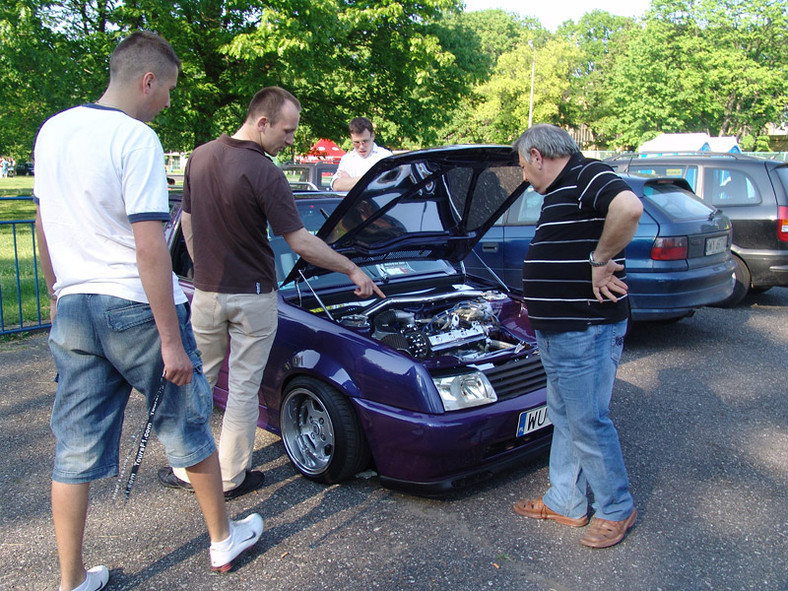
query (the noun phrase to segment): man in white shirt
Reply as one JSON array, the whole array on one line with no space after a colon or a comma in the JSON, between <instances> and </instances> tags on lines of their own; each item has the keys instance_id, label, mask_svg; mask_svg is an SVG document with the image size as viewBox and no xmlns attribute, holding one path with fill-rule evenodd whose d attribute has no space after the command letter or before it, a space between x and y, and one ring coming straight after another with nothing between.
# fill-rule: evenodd
<instances>
[{"instance_id":1,"label":"man in white shirt","mask_svg":"<svg viewBox=\"0 0 788 591\"><path fill-rule=\"evenodd\" d=\"M356 183L375 163L392 154L392 152L375 144L375 137L372 122L364 117L356 117L349 124L349 132L353 146L353 150L345 154L341 159L337 170L330 183L331 189L337 191L349 191Z\"/></svg>"},{"instance_id":2,"label":"man in white shirt","mask_svg":"<svg viewBox=\"0 0 788 591\"><path fill-rule=\"evenodd\" d=\"M170 219L163 148L155 132L146 124L170 104L170 92L175 88L181 64L170 44L153 33L139 30L122 41L111 55L109 86L98 101L66 110L48 119L38 133L35 148L35 193L38 206L36 225L41 264L52 301L50 343L58 375L51 425L56 441L51 500L61 579L59 591L99 591L108 585L109 569L102 565L85 570L83 548L91 481L118 475L118 449L126 404L133 388L145 395L153 429L164 445L170 464L187 469L211 538L210 556L213 569L226 572L236 557L257 542L263 530L263 520L256 512L239 521L229 521L224 501L219 463L209 421L212 408L211 393L189 323L185 296L173 274L163 226Z\"/></svg>"}]
</instances>

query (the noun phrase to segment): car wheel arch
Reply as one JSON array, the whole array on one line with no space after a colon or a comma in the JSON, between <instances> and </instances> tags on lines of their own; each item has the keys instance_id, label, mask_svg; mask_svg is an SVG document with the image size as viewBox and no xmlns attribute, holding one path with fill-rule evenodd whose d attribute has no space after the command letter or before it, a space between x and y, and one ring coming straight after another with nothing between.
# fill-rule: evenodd
<instances>
[{"instance_id":1,"label":"car wheel arch","mask_svg":"<svg viewBox=\"0 0 788 591\"><path fill-rule=\"evenodd\" d=\"M321 343L321 351L314 348L292 350L293 342L282 343L283 347L291 349L286 356L276 356L274 350L269 360L269 366L275 357L276 370L271 366L265 371L271 379L269 383L279 384L276 388L278 395L271 403L281 402L287 383L301 375L308 375L333 385L347 396L417 412L432 413L442 412L443 408L436 390L432 396L424 396L425 384L431 384L430 374L420 363L397 351L389 350L385 345L356 347L349 346L339 338ZM379 383L382 374L385 374L385 383Z\"/></svg>"},{"instance_id":2,"label":"car wheel arch","mask_svg":"<svg viewBox=\"0 0 788 591\"><path fill-rule=\"evenodd\" d=\"M292 354L286 362L281 380L280 395L281 400L290 383L294 380L304 377L315 379L328 384L349 397L363 397L361 389L350 373L336 360L313 350L304 350Z\"/></svg>"}]
</instances>

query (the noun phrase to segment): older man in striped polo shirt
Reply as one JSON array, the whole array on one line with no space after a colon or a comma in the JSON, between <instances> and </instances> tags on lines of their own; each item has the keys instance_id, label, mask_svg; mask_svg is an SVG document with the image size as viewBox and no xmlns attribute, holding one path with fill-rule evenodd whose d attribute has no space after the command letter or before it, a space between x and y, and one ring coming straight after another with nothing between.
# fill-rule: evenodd
<instances>
[{"instance_id":1,"label":"older man in striped polo shirt","mask_svg":"<svg viewBox=\"0 0 788 591\"><path fill-rule=\"evenodd\" d=\"M528 129L515 143L524 177L545 198L535 235L524 262L524 292L530 320L535 332L548 380L548 414L554 426L549 468L550 486L542 498L519 500L513 508L518 514L580 528L589 523L587 488L592 490L594 518L579 542L588 547L605 548L620 543L637 518L616 430L609 416L609 405L626 330L629 306L624 270L624 249L635 233L642 211L641 201L608 166L583 156L571 135L556 126L541 124Z\"/></svg>"}]
</instances>

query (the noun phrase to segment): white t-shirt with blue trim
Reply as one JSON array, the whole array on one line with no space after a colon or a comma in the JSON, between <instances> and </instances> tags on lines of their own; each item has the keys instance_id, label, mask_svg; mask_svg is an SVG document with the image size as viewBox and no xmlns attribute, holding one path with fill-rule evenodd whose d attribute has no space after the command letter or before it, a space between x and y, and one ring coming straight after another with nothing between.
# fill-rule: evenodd
<instances>
[{"instance_id":1,"label":"white t-shirt with blue trim","mask_svg":"<svg viewBox=\"0 0 788 591\"><path fill-rule=\"evenodd\" d=\"M163 150L156 133L146 124L127 115L119 110L90 104L68 109L47 120L39 131L35 148L36 173L34 183L34 193L38 204L56 278L55 291L58 296L79 293L104 294L144 303L148 302L139 274L132 223L151 220L169 221L168 191ZM176 303L184 303L186 299L173 273L173 290Z\"/></svg>"}]
</instances>

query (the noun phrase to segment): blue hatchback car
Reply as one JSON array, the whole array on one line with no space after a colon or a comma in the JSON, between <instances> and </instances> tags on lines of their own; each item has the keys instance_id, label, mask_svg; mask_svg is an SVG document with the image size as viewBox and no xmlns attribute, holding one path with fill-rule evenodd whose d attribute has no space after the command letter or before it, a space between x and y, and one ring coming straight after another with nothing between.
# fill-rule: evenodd
<instances>
[{"instance_id":1,"label":"blue hatchback car","mask_svg":"<svg viewBox=\"0 0 788 591\"><path fill-rule=\"evenodd\" d=\"M644 210L636 234L625 251L632 321L661 321L677 319L693 314L696 308L724 301L733 291L735 265L731 258L731 225L729 219L720 212L697 199L684 179L637 175L620 174L643 202ZM487 276L494 272L511 290L522 292L523 261L536 229L544 197L529 187L485 235L463 263L469 273Z\"/></svg>"}]
</instances>

